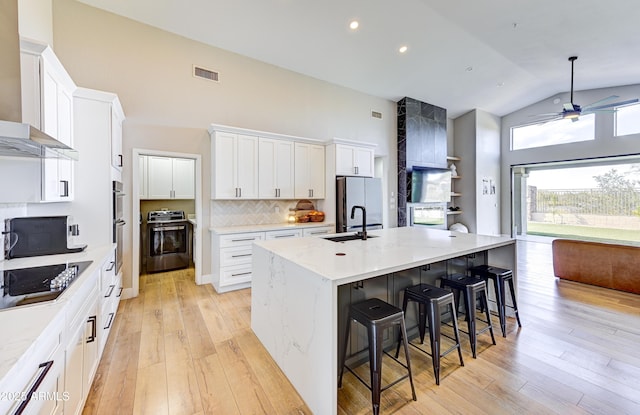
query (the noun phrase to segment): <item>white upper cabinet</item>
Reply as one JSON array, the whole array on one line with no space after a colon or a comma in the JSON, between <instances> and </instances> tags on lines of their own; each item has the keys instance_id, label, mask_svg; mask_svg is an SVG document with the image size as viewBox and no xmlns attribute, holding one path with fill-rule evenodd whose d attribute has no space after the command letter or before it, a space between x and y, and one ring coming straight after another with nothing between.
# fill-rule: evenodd
<instances>
[{"instance_id":1,"label":"white upper cabinet","mask_svg":"<svg viewBox=\"0 0 640 415\"><path fill-rule=\"evenodd\" d=\"M302 143L295 143L295 198L312 199L323 199L325 196L325 147L321 145Z\"/></svg>"},{"instance_id":2,"label":"white upper cabinet","mask_svg":"<svg viewBox=\"0 0 640 415\"><path fill-rule=\"evenodd\" d=\"M369 147L365 147L340 144L336 144L335 150L336 154L336 175L347 176L353 176L374 177L374 149Z\"/></svg>"},{"instance_id":3,"label":"white upper cabinet","mask_svg":"<svg viewBox=\"0 0 640 415\"><path fill-rule=\"evenodd\" d=\"M258 199L258 137L215 131L212 135L212 158L213 164L212 193L212 199Z\"/></svg>"},{"instance_id":4,"label":"white upper cabinet","mask_svg":"<svg viewBox=\"0 0 640 415\"><path fill-rule=\"evenodd\" d=\"M191 199L195 198L195 160L191 159L163 157L161 156L146 156L147 175L142 177L142 182L146 183L148 195L142 198L151 199Z\"/></svg>"},{"instance_id":5,"label":"white upper cabinet","mask_svg":"<svg viewBox=\"0 0 640 415\"><path fill-rule=\"evenodd\" d=\"M123 165L123 157L122 142L123 136L122 129L123 129L122 125L125 118L123 110L117 97L116 97L111 106L111 151L111 158L112 174L114 180L121 181L121 177Z\"/></svg>"},{"instance_id":6,"label":"white upper cabinet","mask_svg":"<svg viewBox=\"0 0 640 415\"><path fill-rule=\"evenodd\" d=\"M49 46L21 39L21 76L22 112L23 122L28 123L68 146L72 148L74 139L73 94L77 87ZM41 201L73 201L73 161L65 159L49 159L42 159L42 178Z\"/></svg>"},{"instance_id":7,"label":"white upper cabinet","mask_svg":"<svg viewBox=\"0 0 640 415\"><path fill-rule=\"evenodd\" d=\"M259 168L259 198L264 199L271 199L275 198L290 199L294 198L294 188L293 184L294 174L294 143L289 141L259 138L259 160L258 164Z\"/></svg>"}]
</instances>

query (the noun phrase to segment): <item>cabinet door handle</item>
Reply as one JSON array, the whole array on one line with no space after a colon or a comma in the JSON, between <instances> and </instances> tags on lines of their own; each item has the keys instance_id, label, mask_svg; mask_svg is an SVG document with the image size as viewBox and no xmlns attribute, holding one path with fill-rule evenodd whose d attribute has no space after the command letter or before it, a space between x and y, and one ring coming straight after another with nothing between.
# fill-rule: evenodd
<instances>
[{"instance_id":1,"label":"cabinet door handle","mask_svg":"<svg viewBox=\"0 0 640 415\"><path fill-rule=\"evenodd\" d=\"M60 195L60 197L68 197L69 195L69 181L67 180L61 180L60 182L62 185L62 191Z\"/></svg>"},{"instance_id":2,"label":"cabinet door handle","mask_svg":"<svg viewBox=\"0 0 640 415\"><path fill-rule=\"evenodd\" d=\"M355 166L354 169L355 174L357 175L359 174L358 170L358 166Z\"/></svg>"},{"instance_id":3,"label":"cabinet door handle","mask_svg":"<svg viewBox=\"0 0 640 415\"><path fill-rule=\"evenodd\" d=\"M120 287L118 295L115 297L121 297L123 291L123 287Z\"/></svg>"},{"instance_id":4,"label":"cabinet door handle","mask_svg":"<svg viewBox=\"0 0 640 415\"><path fill-rule=\"evenodd\" d=\"M118 167L123 167L123 156L124 155L120 154L117 156L119 160L118 165Z\"/></svg>"},{"instance_id":5,"label":"cabinet door handle","mask_svg":"<svg viewBox=\"0 0 640 415\"><path fill-rule=\"evenodd\" d=\"M103 297L107 298L111 296L115 287L115 285L111 285L110 284L109 289L108 293Z\"/></svg>"},{"instance_id":6,"label":"cabinet door handle","mask_svg":"<svg viewBox=\"0 0 640 415\"><path fill-rule=\"evenodd\" d=\"M115 261L111 261L110 264L111 264L109 268L105 270L108 272L113 270L115 266Z\"/></svg>"},{"instance_id":7,"label":"cabinet door handle","mask_svg":"<svg viewBox=\"0 0 640 415\"><path fill-rule=\"evenodd\" d=\"M239 189L239 197L242 197L242 189L241 188L237 188Z\"/></svg>"},{"instance_id":8,"label":"cabinet door handle","mask_svg":"<svg viewBox=\"0 0 640 415\"><path fill-rule=\"evenodd\" d=\"M90 343L96 340L96 332L97 318L94 314L94 316L90 316L87 321L87 322L92 324L92 331L91 335L87 338L86 343Z\"/></svg>"},{"instance_id":9,"label":"cabinet door handle","mask_svg":"<svg viewBox=\"0 0 640 415\"><path fill-rule=\"evenodd\" d=\"M112 312L110 313L109 314L109 320L107 324L104 328L106 330L108 330L111 326L114 319L114 313Z\"/></svg>"},{"instance_id":10,"label":"cabinet door handle","mask_svg":"<svg viewBox=\"0 0 640 415\"><path fill-rule=\"evenodd\" d=\"M27 393L25 398L16 410L15 415L19 415L23 413L27 406L31 401L33 396L45 378L52 366L54 362L53 360L39 364L38 370L43 369L32 386Z\"/></svg>"}]
</instances>

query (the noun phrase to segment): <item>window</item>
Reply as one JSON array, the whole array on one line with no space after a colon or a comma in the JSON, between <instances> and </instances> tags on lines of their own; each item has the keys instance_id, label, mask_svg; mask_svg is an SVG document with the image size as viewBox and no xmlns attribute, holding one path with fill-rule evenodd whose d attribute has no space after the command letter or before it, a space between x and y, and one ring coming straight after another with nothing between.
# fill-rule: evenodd
<instances>
[{"instance_id":1,"label":"window","mask_svg":"<svg viewBox=\"0 0 640 415\"><path fill-rule=\"evenodd\" d=\"M615 136L621 136L640 133L640 104L633 104L617 108L615 116Z\"/></svg>"},{"instance_id":2,"label":"window","mask_svg":"<svg viewBox=\"0 0 640 415\"><path fill-rule=\"evenodd\" d=\"M574 122L567 119L563 119L541 123L532 124L521 126L511 128L511 150L517 150L569 143L593 140L595 135L595 114L589 114L580 117L578 121Z\"/></svg>"}]
</instances>

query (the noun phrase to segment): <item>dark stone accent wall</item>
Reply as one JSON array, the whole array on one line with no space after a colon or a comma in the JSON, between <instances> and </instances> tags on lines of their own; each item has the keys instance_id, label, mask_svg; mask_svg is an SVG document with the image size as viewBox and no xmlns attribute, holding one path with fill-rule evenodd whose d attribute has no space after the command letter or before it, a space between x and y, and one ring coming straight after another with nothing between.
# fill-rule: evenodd
<instances>
[{"instance_id":1,"label":"dark stone accent wall","mask_svg":"<svg viewBox=\"0 0 640 415\"><path fill-rule=\"evenodd\" d=\"M397 157L398 203L398 226L406 226L408 222L407 201L407 188L408 172L412 171L414 167L430 167L447 168L446 109L406 97L397 102L397 144L398 148Z\"/></svg>"}]
</instances>

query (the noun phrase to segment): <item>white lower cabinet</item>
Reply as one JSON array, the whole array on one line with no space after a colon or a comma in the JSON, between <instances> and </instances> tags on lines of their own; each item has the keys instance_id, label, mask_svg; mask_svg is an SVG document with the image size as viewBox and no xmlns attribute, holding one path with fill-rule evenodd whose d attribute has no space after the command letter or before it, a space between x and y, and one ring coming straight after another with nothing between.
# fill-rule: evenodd
<instances>
[{"instance_id":1,"label":"white lower cabinet","mask_svg":"<svg viewBox=\"0 0 640 415\"><path fill-rule=\"evenodd\" d=\"M289 227L264 231L253 232L249 231L226 234L212 233L212 283L216 292L220 293L250 287L252 275L252 245L255 241L279 239L319 235L333 233L335 226L321 225L316 227L293 228Z\"/></svg>"},{"instance_id":2,"label":"white lower cabinet","mask_svg":"<svg viewBox=\"0 0 640 415\"><path fill-rule=\"evenodd\" d=\"M0 401L0 413L14 414L18 413L25 414L51 415L63 413L63 405L66 394L66 390L64 386L65 362L65 349L62 343L64 328L64 320L60 319L51 324L42 334L36 343L35 347L28 357L26 362L17 375L12 377L5 382L0 382L0 392L6 394Z\"/></svg>"}]
</instances>

